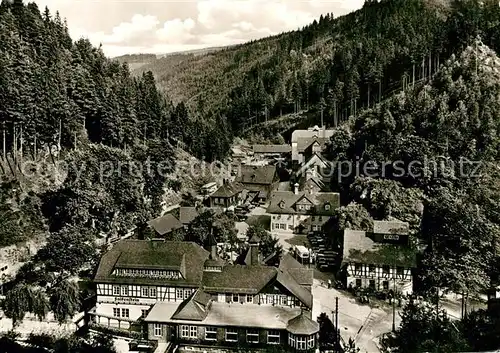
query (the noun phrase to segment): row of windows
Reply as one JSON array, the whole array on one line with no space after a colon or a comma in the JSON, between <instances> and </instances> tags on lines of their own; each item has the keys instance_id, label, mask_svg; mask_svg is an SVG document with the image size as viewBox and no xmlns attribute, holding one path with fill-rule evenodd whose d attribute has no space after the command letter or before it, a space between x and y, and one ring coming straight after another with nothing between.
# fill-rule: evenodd
<instances>
[{"instance_id":1,"label":"row of windows","mask_svg":"<svg viewBox=\"0 0 500 353\"><path fill-rule=\"evenodd\" d=\"M113 271L113 275L118 276L142 277L158 278L167 279L178 279L182 277L179 271L156 270L142 269L116 269Z\"/></svg>"},{"instance_id":2,"label":"row of windows","mask_svg":"<svg viewBox=\"0 0 500 353\"><path fill-rule=\"evenodd\" d=\"M273 223L273 230L278 230L280 229L285 230L287 229L287 225L285 224ZM288 228L289 230L293 230L293 225L288 225Z\"/></svg>"},{"instance_id":3,"label":"row of windows","mask_svg":"<svg viewBox=\"0 0 500 353\"><path fill-rule=\"evenodd\" d=\"M198 326L181 325L180 330L180 336L183 338L188 338L193 339L198 338ZM280 332L277 330L269 330L267 333L267 344L280 344ZM230 342L238 342L238 330L229 328L226 328L224 335L225 341ZM246 341L249 343L259 343L259 331L256 329L248 329L246 332ZM213 341L217 340L217 327L205 327L205 340ZM154 324L154 335L159 337L163 335L163 324Z\"/></svg>"},{"instance_id":4,"label":"row of windows","mask_svg":"<svg viewBox=\"0 0 500 353\"><path fill-rule=\"evenodd\" d=\"M286 295L276 294L262 294L255 299L262 304L270 304L286 306L291 305L299 305L300 303L295 299ZM254 295L234 294L218 294L217 302L224 302L228 303L232 302L241 303L254 303Z\"/></svg>"},{"instance_id":5,"label":"row of windows","mask_svg":"<svg viewBox=\"0 0 500 353\"><path fill-rule=\"evenodd\" d=\"M138 290L133 290L131 291L128 285L119 286L114 284L112 291L112 295L117 296L125 296L123 297L132 296L139 296L145 298L157 298L157 287L148 287L144 286L140 287L140 291ZM188 298L191 294L193 290L191 289L175 289L175 299L183 300ZM174 299L173 297L168 299Z\"/></svg>"},{"instance_id":6,"label":"row of windows","mask_svg":"<svg viewBox=\"0 0 500 353\"><path fill-rule=\"evenodd\" d=\"M294 348L298 350L302 350L314 348L315 342L315 340L314 335L310 336L298 336L290 334L289 335L289 345Z\"/></svg>"},{"instance_id":7,"label":"row of windows","mask_svg":"<svg viewBox=\"0 0 500 353\"><path fill-rule=\"evenodd\" d=\"M129 318L129 315L130 313L128 308L113 308L113 316L117 318L121 318L119 317L125 318Z\"/></svg>"},{"instance_id":8,"label":"row of windows","mask_svg":"<svg viewBox=\"0 0 500 353\"><path fill-rule=\"evenodd\" d=\"M383 275L384 274L389 274L390 272L390 266L388 265L384 265L382 268ZM402 276L404 273L404 268L402 267L396 267L397 275L398 275ZM376 269L376 266L374 265L369 265L368 268L368 272L371 273L375 273ZM355 271L357 272L362 271L363 267L363 265L361 264L355 264Z\"/></svg>"}]
</instances>

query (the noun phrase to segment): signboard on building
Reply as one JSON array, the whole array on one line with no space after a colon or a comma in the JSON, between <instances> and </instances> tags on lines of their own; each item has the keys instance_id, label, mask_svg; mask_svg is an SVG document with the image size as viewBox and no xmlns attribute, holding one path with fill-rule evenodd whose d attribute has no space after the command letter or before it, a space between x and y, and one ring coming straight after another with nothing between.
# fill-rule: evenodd
<instances>
[{"instance_id":1,"label":"signboard on building","mask_svg":"<svg viewBox=\"0 0 500 353\"><path fill-rule=\"evenodd\" d=\"M114 300L115 303L126 304L132 304L139 303L139 298L123 297L115 297Z\"/></svg>"},{"instance_id":2,"label":"signboard on building","mask_svg":"<svg viewBox=\"0 0 500 353\"><path fill-rule=\"evenodd\" d=\"M367 233L367 236L373 240L374 242L387 244L404 245L408 245L409 243L409 239L408 235L389 234Z\"/></svg>"}]
</instances>

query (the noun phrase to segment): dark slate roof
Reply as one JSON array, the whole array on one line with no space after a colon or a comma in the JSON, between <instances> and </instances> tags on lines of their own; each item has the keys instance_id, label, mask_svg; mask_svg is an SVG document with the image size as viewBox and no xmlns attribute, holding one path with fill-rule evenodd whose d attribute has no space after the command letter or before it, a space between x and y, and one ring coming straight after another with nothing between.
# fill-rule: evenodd
<instances>
[{"instance_id":1,"label":"dark slate roof","mask_svg":"<svg viewBox=\"0 0 500 353\"><path fill-rule=\"evenodd\" d=\"M374 242L364 231L356 231L348 229L344 230L343 253L343 262L346 263L350 262L375 265L386 265L416 268L416 257L417 251L407 246L387 244Z\"/></svg>"},{"instance_id":2,"label":"dark slate roof","mask_svg":"<svg viewBox=\"0 0 500 353\"><path fill-rule=\"evenodd\" d=\"M222 272L204 272L203 277L203 289L208 292L219 291L236 292L246 294L256 294L270 282L277 274L277 269L273 267L265 266L226 265L228 266L223 267Z\"/></svg>"},{"instance_id":3,"label":"dark slate roof","mask_svg":"<svg viewBox=\"0 0 500 353\"><path fill-rule=\"evenodd\" d=\"M99 283L113 283L153 285L158 284L167 284L171 286L179 286L198 287L202 280L204 263L210 254L197 244L193 242L165 241L129 240L123 240L114 244L112 248L102 256L94 280ZM170 280L158 278L154 278L114 276L112 272L117 265L122 267L132 265L155 269L162 268L169 269L175 266L184 267L184 278L177 280ZM180 258L184 263L184 265L178 263Z\"/></svg>"},{"instance_id":4,"label":"dark slate roof","mask_svg":"<svg viewBox=\"0 0 500 353\"><path fill-rule=\"evenodd\" d=\"M304 304L309 308L312 308L313 302L313 298L311 293L305 288L296 281L287 271L279 270L278 271L277 281Z\"/></svg>"},{"instance_id":5,"label":"dark slate roof","mask_svg":"<svg viewBox=\"0 0 500 353\"><path fill-rule=\"evenodd\" d=\"M253 152L256 153L287 153L291 152L291 146L289 145L253 145Z\"/></svg>"},{"instance_id":6,"label":"dark slate roof","mask_svg":"<svg viewBox=\"0 0 500 353\"><path fill-rule=\"evenodd\" d=\"M172 319L179 320L202 321L206 318L209 310L210 295L199 290L198 290L190 296L190 297L180 304L176 312L172 315Z\"/></svg>"},{"instance_id":7,"label":"dark slate roof","mask_svg":"<svg viewBox=\"0 0 500 353\"><path fill-rule=\"evenodd\" d=\"M165 215L152 220L148 222L148 225L152 227L159 235L164 235L169 233L172 231L183 227L183 225L176 217L171 214L165 214Z\"/></svg>"},{"instance_id":8,"label":"dark slate roof","mask_svg":"<svg viewBox=\"0 0 500 353\"><path fill-rule=\"evenodd\" d=\"M243 188L241 184L237 183L226 183L228 184L224 184L212 194L211 193L210 197L226 197L226 198L234 196L241 192L242 192Z\"/></svg>"},{"instance_id":9,"label":"dark slate roof","mask_svg":"<svg viewBox=\"0 0 500 353\"><path fill-rule=\"evenodd\" d=\"M299 138L297 142L297 148L299 152L303 152L316 142L318 142L322 150L324 148L327 142L329 142L329 138L315 137L311 137L309 138Z\"/></svg>"},{"instance_id":10,"label":"dark slate roof","mask_svg":"<svg viewBox=\"0 0 500 353\"><path fill-rule=\"evenodd\" d=\"M329 175L331 163L327 160L320 154L319 153L315 153L305 162L297 172L297 176L305 175L307 170L314 167L319 167L321 172L324 172L325 175Z\"/></svg>"},{"instance_id":11,"label":"dark slate roof","mask_svg":"<svg viewBox=\"0 0 500 353\"><path fill-rule=\"evenodd\" d=\"M199 214L199 213L196 207L180 207L179 212L179 220L183 225L190 224Z\"/></svg>"},{"instance_id":12,"label":"dark slate roof","mask_svg":"<svg viewBox=\"0 0 500 353\"><path fill-rule=\"evenodd\" d=\"M287 326L287 331L293 334L298 335L311 335L319 332L319 324L316 322L310 319L302 313L296 317L289 320Z\"/></svg>"},{"instance_id":13,"label":"dark slate roof","mask_svg":"<svg viewBox=\"0 0 500 353\"><path fill-rule=\"evenodd\" d=\"M373 221L373 233L378 234L404 235L409 235L409 223L396 220L391 220L389 221Z\"/></svg>"},{"instance_id":14,"label":"dark slate roof","mask_svg":"<svg viewBox=\"0 0 500 353\"><path fill-rule=\"evenodd\" d=\"M271 193L269 208L267 208L267 213L282 214L303 214L307 212L295 210L295 205L298 201L304 198L314 205L314 209L308 212L309 214L322 215L332 215L335 209L340 206L340 201L338 193L329 192L307 193L303 191L296 194L291 191L275 191ZM328 204L330 205L330 209L326 210L324 206Z\"/></svg>"},{"instance_id":15,"label":"dark slate roof","mask_svg":"<svg viewBox=\"0 0 500 353\"><path fill-rule=\"evenodd\" d=\"M283 271L287 271L294 280L301 285L306 286L312 286L313 282L313 270L305 267L296 260L293 256L287 253L281 257L279 265L279 269Z\"/></svg>"},{"instance_id":16,"label":"dark slate roof","mask_svg":"<svg viewBox=\"0 0 500 353\"><path fill-rule=\"evenodd\" d=\"M276 167L271 165L261 166L251 166L243 165L239 174L236 180L243 184L259 184L270 185L274 182L276 173Z\"/></svg>"}]
</instances>

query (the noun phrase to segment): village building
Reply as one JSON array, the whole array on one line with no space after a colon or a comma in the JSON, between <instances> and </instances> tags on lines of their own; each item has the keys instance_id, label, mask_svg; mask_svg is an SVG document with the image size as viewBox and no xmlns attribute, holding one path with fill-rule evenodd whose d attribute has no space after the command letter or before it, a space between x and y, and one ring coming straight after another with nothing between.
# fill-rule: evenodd
<instances>
[{"instance_id":1,"label":"village building","mask_svg":"<svg viewBox=\"0 0 500 353\"><path fill-rule=\"evenodd\" d=\"M190 223L199 216L200 212L198 207L180 207L179 210L179 221L181 222L185 229L187 229Z\"/></svg>"},{"instance_id":2,"label":"village building","mask_svg":"<svg viewBox=\"0 0 500 353\"><path fill-rule=\"evenodd\" d=\"M251 199L255 202L262 202L268 199L269 193L277 188L279 182L279 178L276 167L271 165L261 166L253 166L243 165L238 176L237 175L236 181L242 185L244 189L248 190L248 194L254 194Z\"/></svg>"},{"instance_id":3,"label":"village building","mask_svg":"<svg viewBox=\"0 0 500 353\"><path fill-rule=\"evenodd\" d=\"M293 277L290 271L262 264L259 255L259 238L250 241L250 263L246 265L231 265L218 258L215 239L211 235L207 243L207 250L192 242L125 240L118 243L102 257L95 279L97 290L97 306L90 312L91 326L95 329L106 326L130 330L138 325L142 327L145 338L155 343L163 352L173 346L180 351L200 350L213 352L223 350L229 351L244 347L255 349L263 348L269 345L282 345L287 348L301 351L314 350L317 346L318 323L311 319L312 299L311 291L295 280L301 274L296 270Z\"/></svg>"},{"instance_id":4,"label":"village building","mask_svg":"<svg viewBox=\"0 0 500 353\"><path fill-rule=\"evenodd\" d=\"M168 212L167 214L149 221L148 224L156 233L159 237L163 237L176 230L180 229L184 227L182 223L175 216Z\"/></svg>"},{"instance_id":5,"label":"village building","mask_svg":"<svg viewBox=\"0 0 500 353\"><path fill-rule=\"evenodd\" d=\"M321 230L322 226L330 219L333 214L334 210L340 206L339 194L331 192L321 192L299 191L299 184L294 184L294 191L276 191L271 194L269 207L267 209L267 213L271 214L271 231L277 232L305 234Z\"/></svg>"},{"instance_id":6,"label":"village building","mask_svg":"<svg viewBox=\"0 0 500 353\"><path fill-rule=\"evenodd\" d=\"M334 130L332 129L326 130L324 127L320 128L315 126L306 130L296 130L292 133L291 144L292 151L291 152L293 162L298 165L302 165L307 158L306 157L315 153L323 151L327 143L329 142Z\"/></svg>"},{"instance_id":7,"label":"village building","mask_svg":"<svg viewBox=\"0 0 500 353\"><path fill-rule=\"evenodd\" d=\"M347 287L370 288L379 292L391 290L401 294L410 295L413 290L413 276L412 271L416 266L416 250L411 247L408 241L409 224L405 222L395 221L374 221L373 232L357 231L346 229L343 235L343 251L342 270Z\"/></svg>"},{"instance_id":8,"label":"village building","mask_svg":"<svg viewBox=\"0 0 500 353\"><path fill-rule=\"evenodd\" d=\"M291 154L291 145L253 145L253 149L254 157L261 159L269 159L276 158L285 157Z\"/></svg>"},{"instance_id":9,"label":"village building","mask_svg":"<svg viewBox=\"0 0 500 353\"><path fill-rule=\"evenodd\" d=\"M329 192L330 188L329 184L333 175L333 165L320 154L322 153L313 153L305 162L294 174L293 180L299 184L300 191L319 192Z\"/></svg>"},{"instance_id":10,"label":"village building","mask_svg":"<svg viewBox=\"0 0 500 353\"><path fill-rule=\"evenodd\" d=\"M210 207L215 208L219 207L225 209L234 206L238 205L241 203L243 187L240 183L234 182L229 182L228 180L224 180L223 185L217 189L214 193L210 195L209 199L210 203Z\"/></svg>"}]
</instances>

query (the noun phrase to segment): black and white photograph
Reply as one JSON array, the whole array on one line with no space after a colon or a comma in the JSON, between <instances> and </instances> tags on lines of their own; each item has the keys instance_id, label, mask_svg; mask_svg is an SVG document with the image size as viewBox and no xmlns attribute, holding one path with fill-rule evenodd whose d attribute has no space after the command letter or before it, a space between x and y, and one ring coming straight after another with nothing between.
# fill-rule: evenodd
<instances>
[{"instance_id":1,"label":"black and white photograph","mask_svg":"<svg viewBox=\"0 0 500 353\"><path fill-rule=\"evenodd\" d=\"M0 353L500 353L500 2L496 0L0 0Z\"/></svg>"}]
</instances>

